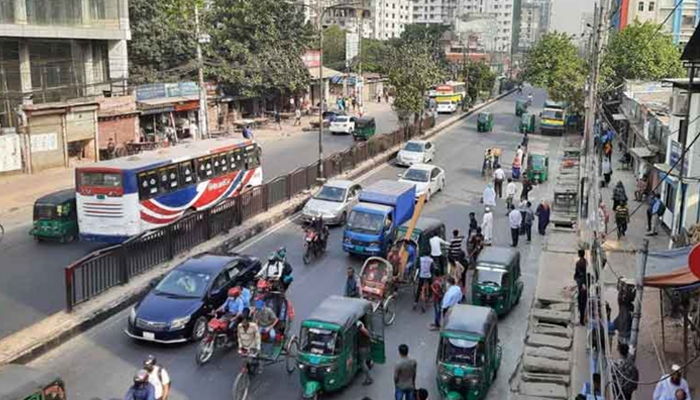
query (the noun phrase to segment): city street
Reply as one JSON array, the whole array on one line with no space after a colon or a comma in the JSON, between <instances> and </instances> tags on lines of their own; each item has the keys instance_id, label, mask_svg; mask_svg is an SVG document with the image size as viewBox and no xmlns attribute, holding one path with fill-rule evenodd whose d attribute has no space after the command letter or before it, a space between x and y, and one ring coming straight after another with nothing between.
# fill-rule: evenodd
<instances>
[{"instance_id":1,"label":"city street","mask_svg":"<svg viewBox=\"0 0 700 400\"><path fill-rule=\"evenodd\" d=\"M230 399L230 390L240 366L240 358L233 352L221 354L204 367L195 365L195 345L166 346L135 342L123 333L129 310L125 310L85 333L32 362L32 366L48 368L59 373L67 383L68 398L97 400L122 399L134 373L148 354L154 354L170 373L173 385L170 399ZM522 136L514 131L518 121L514 114L514 96L512 95L488 107L495 115L495 128L491 133L476 133L476 115L450 128L433 140L437 145L435 164L446 169L447 185L444 191L435 195L423 210L423 215L440 219L445 222L450 238L452 229L468 230L468 212L475 211L480 222L483 208L479 201L485 184L480 172L484 149L499 146L504 150L502 158L506 173ZM332 294L341 294L344 286L346 266L351 265L359 269L362 260L350 257L341 250L342 228L332 228L328 254L306 266L301 261L302 231L294 221L286 220L241 246L237 251L262 257L281 246L287 246L288 258L294 267L294 280L289 293L296 311L295 334L300 323L322 299ZM431 398L437 398L434 366L438 333L427 330L433 313L412 311L410 293L402 292L399 297L395 324L385 329L387 364L375 366L372 372L375 383L370 386L362 386L359 377L346 389L336 394L323 395L325 399L358 400L366 395L376 400L391 398L393 393L393 367L398 357L397 346L403 342L410 346L410 356L418 360L418 385L429 389ZM499 335L504 357L496 381L488 394L488 399L506 399L509 393L508 381L517 363L526 330L528 313L535 289L542 238L533 231L533 242L530 246L523 238L519 246L525 289L519 305L499 321ZM30 269L40 278L23 278L28 285L22 289L14 282L3 279L2 293L13 293L0 298L0 309L13 300L37 315L59 309L62 304L62 268L65 262L58 264L58 256L43 254L45 271L35 264ZM283 364L268 367L258 379L259 384L249 398L256 400L301 398L298 373L287 376ZM285 161L291 167L304 164L315 157L315 149L298 150L305 146L295 142L296 150L283 145L292 143L287 141L280 144L284 158L275 159L275 163ZM495 211L494 245L510 245L510 234L502 200ZM386 165L373 171L361 181L365 184L381 179L395 179L400 169L391 165ZM557 137L532 136L529 143L546 142L550 156L556 154L562 140ZM14 264L35 250L10 247ZM534 208L548 188L546 184L535 188L530 197ZM535 94L533 112L537 113L545 98L544 92L538 90ZM340 149L349 138L338 137L327 141L330 152L335 144ZM78 245L60 249L66 260L71 247L73 257L79 255ZM34 299L37 305L29 305L31 295L41 292L45 300ZM9 275L23 275L27 270L17 265L17 272ZM273 168L268 160L265 165L268 172ZM26 317L12 311L13 318ZM51 287L55 288L55 296L46 289ZM305 162L291 163L297 157Z\"/></svg>"},{"instance_id":2,"label":"city street","mask_svg":"<svg viewBox=\"0 0 700 400\"><path fill-rule=\"evenodd\" d=\"M28 233L31 228L31 207L26 212L0 216L0 221L6 229L5 237L0 244L0 270L3 274L3 278L0 282L0 310L4 310L0 328L0 338L7 336L62 309L65 303L64 276L63 267L104 245L97 243L83 243L77 242L69 244L49 243L36 243ZM318 131L296 133L292 136L277 140L263 141L263 173L266 181L295 169L309 164L318 158ZM336 135L324 132L324 155L344 150L354 144L352 136ZM376 116L378 133L386 133L396 129L397 119L394 112L378 112ZM448 116L441 116L439 120L444 120Z\"/></svg>"}]
</instances>

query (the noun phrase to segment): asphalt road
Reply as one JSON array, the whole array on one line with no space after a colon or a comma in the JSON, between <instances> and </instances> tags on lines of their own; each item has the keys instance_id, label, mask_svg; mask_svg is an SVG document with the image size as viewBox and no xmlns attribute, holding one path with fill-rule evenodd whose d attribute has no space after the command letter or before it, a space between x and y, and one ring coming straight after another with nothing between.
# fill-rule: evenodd
<instances>
[{"instance_id":1,"label":"asphalt road","mask_svg":"<svg viewBox=\"0 0 700 400\"><path fill-rule=\"evenodd\" d=\"M240 360L234 352L222 354L203 367L197 367L194 360L195 346L190 344L170 347L132 341L123 332L129 311L124 311L31 363L31 365L58 371L67 382L69 399L122 399L135 371L147 354L155 354L163 365L167 367L173 380L172 399L229 399L233 381L240 367ZM495 113L496 126L493 133L476 133L474 116L454 126L433 140L437 145L436 164L446 169L447 187L426 205L423 215L444 220L449 231L456 227L466 232L469 211L475 211L480 220L483 208L479 200L485 184L479 174L484 148L498 146L504 149L504 160L511 160L521 136L513 131L517 120L513 113L514 105L512 96L491 106L489 110ZM329 295L342 293L347 265L360 268L361 260L349 257L341 250L341 229L332 229L328 254L306 267L301 263L302 231L293 220L286 220L241 246L238 251L262 257L284 244L295 269L295 279L289 292L296 310L297 324L305 318L320 301ZM324 395L326 399L359 399L366 395L376 399L393 398L393 365L398 358L397 347L400 343L409 344L411 356L418 360L419 368L418 384L429 389L432 398L436 398L435 375L436 333L427 329L433 314L412 311L410 295L402 292L398 299L396 323L386 329L387 347L387 364L375 366L372 372L376 383L367 387L360 385L361 378L339 393ZM526 330L529 307L533 299L542 238L535 234L531 245L520 242L525 289L521 303L499 322L500 341L504 348L503 361L496 382L487 395L489 399L507 399L509 394L508 380L517 363ZM298 374L287 376L283 364L268 367L261 376L251 399L299 399L301 391ZM510 243L505 207L502 201L495 212L495 245L506 245ZM400 169L386 164L361 180L366 183L380 179L395 179ZM550 154L554 154L562 139L532 136L531 142L548 142ZM546 184L536 188L531 195L534 204L547 189ZM542 104L545 96L537 92L535 104ZM511 166L504 162L506 170Z\"/></svg>"},{"instance_id":2,"label":"asphalt road","mask_svg":"<svg viewBox=\"0 0 700 400\"><path fill-rule=\"evenodd\" d=\"M47 243L36 244L28 234L31 227L31 221L18 221L14 223L6 218L2 221L7 231L0 245L0 272L3 276L0 280L0 338L7 336L44 318L63 309L65 302L64 277L63 267L104 245L95 243L73 243L69 244ZM285 139L264 144L263 160L264 176L268 180L314 162L318 157L318 137L316 132L309 132ZM353 145L352 136L335 135L325 132L324 137L324 154L341 151ZM376 114L378 133L390 132L398 125L394 112Z\"/></svg>"}]
</instances>

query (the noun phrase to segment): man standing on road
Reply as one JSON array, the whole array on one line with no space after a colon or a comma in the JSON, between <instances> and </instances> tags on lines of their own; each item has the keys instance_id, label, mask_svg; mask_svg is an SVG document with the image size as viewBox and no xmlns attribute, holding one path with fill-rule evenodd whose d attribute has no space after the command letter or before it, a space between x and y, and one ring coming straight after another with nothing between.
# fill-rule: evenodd
<instances>
[{"instance_id":1,"label":"man standing on road","mask_svg":"<svg viewBox=\"0 0 700 400\"><path fill-rule=\"evenodd\" d=\"M357 321L358 339L358 361L365 376L365 379L363 385L367 386L372 384L373 380L370 375L370 371L369 367L371 348L371 337L369 332L362 321Z\"/></svg>"},{"instance_id":2,"label":"man standing on road","mask_svg":"<svg viewBox=\"0 0 700 400\"><path fill-rule=\"evenodd\" d=\"M456 280L450 275L447 279L448 289L443 297L442 302L442 313L444 318L446 314L452 306L456 305L462 301L463 295L462 288L456 284Z\"/></svg>"},{"instance_id":3,"label":"man standing on road","mask_svg":"<svg viewBox=\"0 0 700 400\"><path fill-rule=\"evenodd\" d=\"M434 262L436 270L437 270L439 275L444 274L444 263L442 251L442 246L449 246L449 243L438 236L433 236L429 241L430 246L431 250L431 256Z\"/></svg>"},{"instance_id":4,"label":"man standing on road","mask_svg":"<svg viewBox=\"0 0 700 400\"><path fill-rule=\"evenodd\" d=\"M493 214L490 207L486 207L482 220L481 230L482 230L484 237L484 245L491 245L492 240L493 236L493 225L494 223L493 218Z\"/></svg>"},{"instance_id":5,"label":"man standing on road","mask_svg":"<svg viewBox=\"0 0 700 400\"><path fill-rule=\"evenodd\" d=\"M520 210L516 209L512 209L508 215L511 232L512 247L517 247L518 243L519 236L519 232L522 222L522 216Z\"/></svg>"},{"instance_id":6,"label":"man standing on road","mask_svg":"<svg viewBox=\"0 0 700 400\"><path fill-rule=\"evenodd\" d=\"M354 269L351 265L347 270L347 278L345 287L345 291L344 295L347 297L359 297L359 293L357 280L354 274Z\"/></svg>"},{"instance_id":7,"label":"man standing on road","mask_svg":"<svg viewBox=\"0 0 700 400\"><path fill-rule=\"evenodd\" d=\"M301 115L302 117L301 111L298 107L295 111L295 121L294 126L300 126L301 124Z\"/></svg>"},{"instance_id":8,"label":"man standing on road","mask_svg":"<svg viewBox=\"0 0 700 400\"><path fill-rule=\"evenodd\" d=\"M515 182L510 178L508 178L508 183L506 187L506 207L509 212L511 208L512 208L514 199L516 194L517 194L517 187Z\"/></svg>"},{"instance_id":9,"label":"man standing on road","mask_svg":"<svg viewBox=\"0 0 700 400\"><path fill-rule=\"evenodd\" d=\"M664 215L666 208L660 198L660 194L656 193L655 196L654 202L652 206L651 227L651 231L647 233L647 236L654 236L658 235L658 231L659 219Z\"/></svg>"},{"instance_id":10,"label":"man standing on road","mask_svg":"<svg viewBox=\"0 0 700 400\"><path fill-rule=\"evenodd\" d=\"M532 227L534 220L534 214L531 208L531 202L527 201L524 205L523 212L524 217L522 222L527 238L527 242L531 244L532 231Z\"/></svg>"},{"instance_id":11,"label":"man standing on road","mask_svg":"<svg viewBox=\"0 0 700 400\"><path fill-rule=\"evenodd\" d=\"M408 357L409 351L409 347L405 344L401 344L398 349L400 358L395 367L394 372L395 394L395 400L415 400L415 383L417 372L417 362L414 360Z\"/></svg>"},{"instance_id":12,"label":"man standing on road","mask_svg":"<svg viewBox=\"0 0 700 400\"><path fill-rule=\"evenodd\" d=\"M578 252L578 259L575 265L575 269L574 278L577 286L585 285L585 281L587 272L587 261L585 257L585 251L581 249Z\"/></svg>"},{"instance_id":13,"label":"man standing on road","mask_svg":"<svg viewBox=\"0 0 700 400\"><path fill-rule=\"evenodd\" d=\"M460 235L459 230L455 229L453 232L453 237L451 241L449 246L448 257L450 262L453 263L458 262L463 263L464 256L464 252L462 249L462 245L465 241L465 237Z\"/></svg>"},{"instance_id":14,"label":"man standing on road","mask_svg":"<svg viewBox=\"0 0 700 400\"><path fill-rule=\"evenodd\" d=\"M433 276L434 264L433 258L426 256L422 256L420 259L420 266L418 278L418 286L415 295L413 309L415 310L421 297L424 287L429 287ZM425 310L425 303L429 300L425 297L422 305L421 306L424 313Z\"/></svg>"},{"instance_id":15,"label":"man standing on road","mask_svg":"<svg viewBox=\"0 0 700 400\"><path fill-rule=\"evenodd\" d=\"M498 163L496 167L497 168L494 172L494 177L495 191L498 196L499 199L503 197L502 195L503 189L503 181L505 180L505 176L506 176L504 171Z\"/></svg>"},{"instance_id":16,"label":"man standing on road","mask_svg":"<svg viewBox=\"0 0 700 400\"><path fill-rule=\"evenodd\" d=\"M155 389L154 393L156 400L167 400L169 395L171 384L170 378L168 373L163 367L158 365L155 356L149 355L147 359L144 362L144 369L148 372L149 382Z\"/></svg>"},{"instance_id":17,"label":"man standing on road","mask_svg":"<svg viewBox=\"0 0 700 400\"><path fill-rule=\"evenodd\" d=\"M431 330L440 330L441 316L442 312L441 305L444 293L443 292L442 281L440 277L435 277L431 285L431 289L432 297L434 308L434 323L430 327Z\"/></svg>"},{"instance_id":18,"label":"man standing on road","mask_svg":"<svg viewBox=\"0 0 700 400\"><path fill-rule=\"evenodd\" d=\"M275 124L277 125L278 129L278 130L282 130L281 121L281 116L279 110L276 110L274 116Z\"/></svg>"},{"instance_id":19,"label":"man standing on road","mask_svg":"<svg viewBox=\"0 0 700 400\"><path fill-rule=\"evenodd\" d=\"M475 213L470 211L469 216L469 229L468 236L471 237L476 231L479 226L479 225L475 217Z\"/></svg>"}]
</instances>

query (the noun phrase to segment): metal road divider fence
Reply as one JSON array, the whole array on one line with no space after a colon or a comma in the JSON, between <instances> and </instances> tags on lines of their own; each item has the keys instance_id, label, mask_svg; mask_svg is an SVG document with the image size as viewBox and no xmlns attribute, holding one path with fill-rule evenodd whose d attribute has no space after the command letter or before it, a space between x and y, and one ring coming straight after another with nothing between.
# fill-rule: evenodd
<instances>
[{"instance_id":1,"label":"metal road divider fence","mask_svg":"<svg viewBox=\"0 0 700 400\"><path fill-rule=\"evenodd\" d=\"M318 161L278 177L262 185L245 191L233 198L226 199L211 208L185 215L177 221L161 229L145 232L120 244L98 250L74 262L65 268L66 310L70 312L76 305L85 302L114 287L128 283L130 279L174 258L198 245L232 229L275 206L291 199L298 194L318 185ZM358 165L411 138L418 134L418 125L412 125L389 133L376 135L365 142L358 142L348 149L331 155L323 159L325 179L331 178L353 169ZM436 123L434 118L424 119L424 128L430 128Z\"/></svg>"}]
</instances>

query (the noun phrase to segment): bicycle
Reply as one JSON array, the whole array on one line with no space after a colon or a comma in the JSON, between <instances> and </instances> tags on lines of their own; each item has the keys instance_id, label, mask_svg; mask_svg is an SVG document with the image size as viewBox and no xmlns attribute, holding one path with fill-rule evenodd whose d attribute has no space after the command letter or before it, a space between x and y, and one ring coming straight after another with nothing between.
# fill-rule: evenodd
<instances>
[{"instance_id":1,"label":"bicycle","mask_svg":"<svg viewBox=\"0 0 700 400\"><path fill-rule=\"evenodd\" d=\"M296 358L299 346L298 340L296 336L292 335L289 339L284 338L272 344L270 352L266 354L260 351L252 352L244 350L239 350L239 354L244 360L243 366L237 376L232 389L233 400L246 400L251 392L254 392L256 387L252 386L254 378L262 373L264 367L285 361L285 369L288 374L293 373L296 368Z\"/></svg>"}]
</instances>

